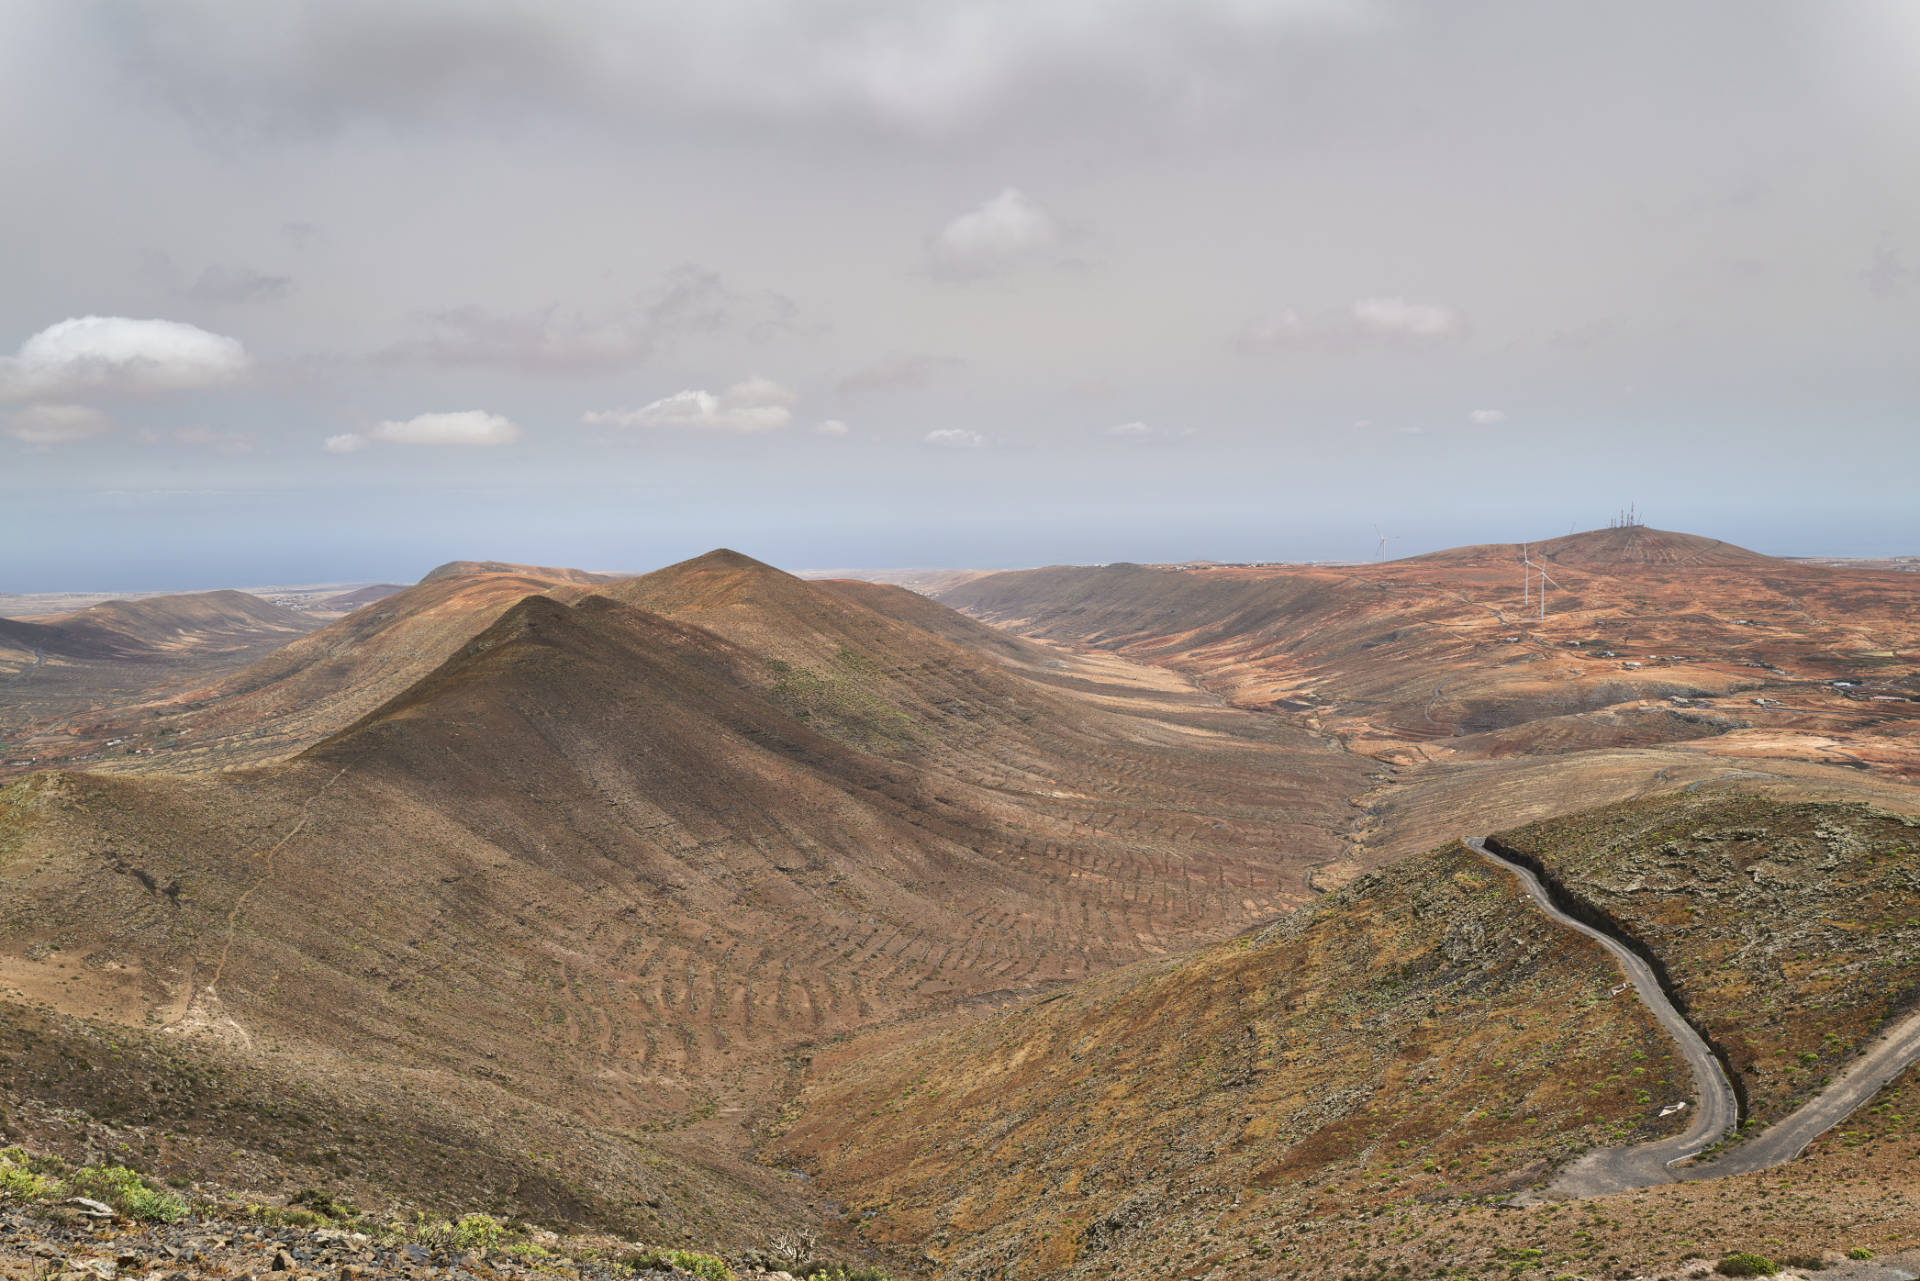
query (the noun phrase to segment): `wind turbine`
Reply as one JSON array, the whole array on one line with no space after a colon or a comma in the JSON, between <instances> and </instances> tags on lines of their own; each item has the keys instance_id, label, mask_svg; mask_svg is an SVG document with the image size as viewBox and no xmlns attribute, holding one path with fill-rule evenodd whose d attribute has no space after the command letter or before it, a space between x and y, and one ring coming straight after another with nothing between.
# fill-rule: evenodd
<instances>
[{"instance_id":1,"label":"wind turbine","mask_svg":"<svg viewBox=\"0 0 1920 1281\"><path fill-rule=\"evenodd\" d=\"M1532 564L1529 558L1527 545L1523 544L1522 549L1523 577L1523 611L1531 604L1531 574Z\"/></svg>"},{"instance_id":2,"label":"wind turbine","mask_svg":"<svg viewBox=\"0 0 1920 1281\"><path fill-rule=\"evenodd\" d=\"M1548 577L1544 562L1535 567L1539 570L1540 577L1539 596L1539 619L1544 620L1546 609L1546 588L1549 582L1556 588L1560 586Z\"/></svg>"},{"instance_id":3,"label":"wind turbine","mask_svg":"<svg viewBox=\"0 0 1920 1281\"><path fill-rule=\"evenodd\" d=\"M1373 527L1378 537L1378 543L1376 553L1376 562L1383 561L1386 554L1388 542L1392 539L1398 539L1397 535L1389 536L1384 533L1379 525L1375 523Z\"/></svg>"}]
</instances>

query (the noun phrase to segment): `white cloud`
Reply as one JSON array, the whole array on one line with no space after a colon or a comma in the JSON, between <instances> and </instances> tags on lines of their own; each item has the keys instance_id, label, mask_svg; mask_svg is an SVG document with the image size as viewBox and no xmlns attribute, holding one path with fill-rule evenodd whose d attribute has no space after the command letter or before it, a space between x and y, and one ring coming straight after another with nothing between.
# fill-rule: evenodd
<instances>
[{"instance_id":1,"label":"white cloud","mask_svg":"<svg viewBox=\"0 0 1920 1281\"><path fill-rule=\"evenodd\" d=\"M939 375L963 366L966 362L958 358L920 353L909 353L890 356L854 371L841 379L834 388L839 395L851 398L873 393L898 392L922 388Z\"/></svg>"},{"instance_id":2,"label":"white cloud","mask_svg":"<svg viewBox=\"0 0 1920 1281\"><path fill-rule=\"evenodd\" d=\"M950 448L979 448L987 444L987 439L979 433L964 429L936 429L927 433L923 438L923 443L934 446Z\"/></svg>"},{"instance_id":3,"label":"white cloud","mask_svg":"<svg viewBox=\"0 0 1920 1281\"><path fill-rule=\"evenodd\" d=\"M196 119L332 131L366 119L402 122L471 119L488 112L516 121L551 114L618 125L668 118L776 119L785 125L811 117L848 117L918 134L958 131L992 120L1031 125L1020 109L1047 92L1164 118L1171 87L1202 83L1234 102L1233 90L1270 75L1274 56L1303 31L1365 31L1386 21L1379 0L1193 0L1175 5L1139 0L1036 4L1029 0L951 0L936 4L823 3L785 5L739 0L670 6L582 0L569 4L287 0L268 6L231 0L183 0L122 15L143 72L162 96Z\"/></svg>"},{"instance_id":4,"label":"white cloud","mask_svg":"<svg viewBox=\"0 0 1920 1281\"><path fill-rule=\"evenodd\" d=\"M1350 312L1361 333L1386 338L1424 340L1452 338L1464 333L1464 323L1458 313L1446 306L1411 301L1398 297L1381 297L1360 300L1354 303Z\"/></svg>"},{"instance_id":5,"label":"white cloud","mask_svg":"<svg viewBox=\"0 0 1920 1281\"><path fill-rule=\"evenodd\" d=\"M513 443L519 439L519 427L503 416L476 410L420 414L407 420L383 420L368 435L368 439L380 443L414 445L499 446Z\"/></svg>"},{"instance_id":6,"label":"white cloud","mask_svg":"<svg viewBox=\"0 0 1920 1281\"><path fill-rule=\"evenodd\" d=\"M108 415L95 408L78 405L48 403L29 406L1 416L6 434L29 444L48 445L81 439L102 433L111 427L112 422Z\"/></svg>"},{"instance_id":7,"label":"white cloud","mask_svg":"<svg viewBox=\"0 0 1920 1281\"><path fill-rule=\"evenodd\" d=\"M184 323L158 319L87 316L61 321L31 336L12 357L0 357L0 401L56 400L78 394L129 395L194 390L229 383L244 373L249 361L241 342Z\"/></svg>"},{"instance_id":8,"label":"white cloud","mask_svg":"<svg viewBox=\"0 0 1920 1281\"><path fill-rule=\"evenodd\" d=\"M342 454L356 452L365 448L371 443L367 437L358 433L345 433L326 437L323 447L329 452Z\"/></svg>"},{"instance_id":9,"label":"white cloud","mask_svg":"<svg viewBox=\"0 0 1920 1281\"><path fill-rule=\"evenodd\" d=\"M1317 336L1316 332L1297 311L1288 309L1251 322L1235 339L1237 349L1248 353L1276 350L1303 345L1311 341Z\"/></svg>"},{"instance_id":10,"label":"white cloud","mask_svg":"<svg viewBox=\"0 0 1920 1281\"><path fill-rule=\"evenodd\" d=\"M844 421L836 419L828 419L816 425L815 430L817 434L833 437L843 437L849 434L851 430L850 426Z\"/></svg>"},{"instance_id":11,"label":"white cloud","mask_svg":"<svg viewBox=\"0 0 1920 1281\"><path fill-rule=\"evenodd\" d=\"M250 436L245 433L231 432L219 432L204 424L174 431L170 437L175 443L212 450L218 454L235 455L250 452L252 447Z\"/></svg>"},{"instance_id":12,"label":"white cloud","mask_svg":"<svg viewBox=\"0 0 1920 1281\"><path fill-rule=\"evenodd\" d=\"M587 424L630 427L707 429L750 433L782 429L790 423L796 395L771 379L754 376L717 394L697 389L683 390L635 409L590 411L582 417Z\"/></svg>"},{"instance_id":13,"label":"white cloud","mask_svg":"<svg viewBox=\"0 0 1920 1281\"><path fill-rule=\"evenodd\" d=\"M1475 409L1468 414L1469 420L1475 425L1496 425L1506 421L1507 416L1504 411L1496 409Z\"/></svg>"},{"instance_id":14,"label":"white cloud","mask_svg":"<svg viewBox=\"0 0 1920 1281\"><path fill-rule=\"evenodd\" d=\"M1198 434L1199 428L1190 426L1178 429L1156 428L1143 421L1132 421L1108 427L1104 434L1121 439L1138 440L1151 439L1161 441L1182 439Z\"/></svg>"},{"instance_id":15,"label":"white cloud","mask_svg":"<svg viewBox=\"0 0 1920 1281\"><path fill-rule=\"evenodd\" d=\"M196 302L212 304L260 304L284 301L291 291L293 282L290 276L266 273L250 267L215 264L206 267L192 286L182 292Z\"/></svg>"},{"instance_id":16,"label":"white cloud","mask_svg":"<svg viewBox=\"0 0 1920 1281\"><path fill-rule=\"evenodd\" d=\"M551 306L525 312L501 313L474 306L450 308L421 317L428 333L389 347L376 355L383 362L452 366L507 366L535 373L569 373L618 370L642 365L657 353L696 335L738 334L757 342L805 330L794 301L772 291L742 292L731 288L716 272L689 265L667 274L657 286L619 307L592 312Z\"/></svg>"},{"instance_id":17,"label":"white cloud","mask_svg":"<svg viewBox=\"0 0 1920 1281\"><path fill-rule=\"evenodd\" d=\"M955 218L930 240L927 247L930 268L937 275L953 279L973 279L1054 258L1062 239L1061 230L1051 215L1016 188L1009 187L980 207Z\"/></svg>"},{"instance_id":18,"label":"white cloud","mask_svg":"<svg viewBox=\"0 0 1920 1281\"><path fill-rule=\"evenodd\" d=\"M1466 322L1457 310L1440 304L1410 301L1396 296L1358 299L1343 312L1310 318L1293 309L1280 310L1247 324L1234 339L1235 349L1247 354L1314 348L1354 348L1383 344L1429 344L1460 338L1466 333Z\"/></svg>"}]
</instances>

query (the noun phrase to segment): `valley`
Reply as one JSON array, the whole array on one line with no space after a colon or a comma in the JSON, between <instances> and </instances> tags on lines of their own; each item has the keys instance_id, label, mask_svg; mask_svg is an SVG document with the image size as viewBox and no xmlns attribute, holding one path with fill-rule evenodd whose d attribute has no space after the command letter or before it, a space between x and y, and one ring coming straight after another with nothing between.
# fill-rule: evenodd
<instances>
[{"instance_id":1,"label":"valley","mask_svg":"<svg viewBox=\"0 0 1920 1281\"><path fill-rule=\"evenodd\" d=\"M1901 1173L1920 971L1915 721L1920 715L1920 621L1910 572L1770 559L1720 542L1631 526L1531 545L1554 579L1544 617L1513 544L1355 566L1133 566L897 576L939 599L884 582L798 578L728 550L637 576L458 561L327 622L226 592L1 624L19 662L0 702L10 741L33 746L0 780L0 1125L23 1146L83 1161L115 1150L192 1190L327 1188L378 1215L463 1212L746 1258L802 1228L839 1257L932 1277L1673 1276L1739 1248L1920 1248L1919 1187ZM1731 1082L1724 1110L1690 1031Z\"/></svg>"}]
</instances>

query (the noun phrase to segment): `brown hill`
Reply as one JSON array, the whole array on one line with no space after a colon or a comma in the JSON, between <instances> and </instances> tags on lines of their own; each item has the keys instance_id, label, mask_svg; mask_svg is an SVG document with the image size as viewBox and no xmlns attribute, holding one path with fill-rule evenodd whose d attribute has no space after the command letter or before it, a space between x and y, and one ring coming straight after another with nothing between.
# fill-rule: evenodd
<instances>
[{"instance_id":1,"label":"brown hill","mask_svg":"<svg viewBox=\"0 0 1920 1281\"><path fill-rule=\"evenodd\" d=\"M0 645L77 659L135 659L191 651L205 651L253 646L264 640L287 640L313 630L313 620L242 591L223 590L104 602L71 613L28 620L0 619Z\"/></svg>"},{"instance_id":2,"label":"brown hill","mask_svg":"<svg viewBox=\"0 0 1920 1281\"><path fill-rule=\"evenodd\" d=\"M350 612L385 599L407 589L403 584L374 584L324 598L316 603L315 608L325 611L339 611Z\"/></svg>"},{"instance_id":3,"label":"brown hill","mask_svg":"<svg viewBox=\"0 0 1920 1281\"><path fill-rule=\"evenodd\" d=\"M621 576L559 567L536 566L494 561L453 561L438 566L421 579L422 584L455 578L479 576L510 575L550 582L586 585L615 581Z\"/></svg>"},{"instance_id":4,"label":"brown hill","mask_svg":"<svg viewBox=\"0 0 1920 1281\"><path fill-rule=\"evenodd\" d=\"M575 571L559 571L560 578L520 571L439 573L364 607L281 648L214 685L179 697L149 729L163 735L161 752L130 762L128 767L174 771L248 764L287 757L337 732L419 681L516 603L536 593L570 585ZM149 724L151 708L134 708L137 723Z\"/></svg>"},{"instance_id":5,"label":"brown hill","mask_svg":"<svg viewBox=\"0 0 1920 1281\"><path fill-rule=\"evenodd\" d=\"M1783 564L1777 559L1717 539L1641 526L1625 526L1581 532L1530 544L1487 544L1450 549L1409 558L1401 563L1466 567L1518 564L1524 548L1535 560L1544 559L1556 565L1575 566L1603 572L1628 570L1646 566L1677 567L1734 567L1761 568Z\"/></svg>"},{"instance_id":6,"label":"brown hill","mask_svg":"<svg viewBox=\"0 0 1920 1281\"><path fill-rule=\"evenodd\" d=\"M1311 868L1341 853L1333 832L1363 765L1265 717L1232 710L1157 672L1069 665L1033 680L1004 645L982 653L954 641L978 625L917 626L930 604L893 589L806 584L743 558L718 556L559 601L506 574L429 582L331 627L331 675L312 643L285 679L232 694L294 708L313 691L338 690L300 725L343 721L324 741L277 765L192 776L37 775L0 803L0 983L61 1013L181 1040L221 1069L185 1129L211 1136L239 1103L232 1081L278 1081L277 1094L333 1102L359 1091L388 1122L353 1125L354 1146L271 1151L289 1179L325 1177L449 1198L461 1163L436 1164L456 1134L507 1205L520 1195L500 1172L519 1161L538 1209L678 1235L704 1227L737 1245L796 1212L793 1185L750 1165L748 1122L776 1104L788 1053L843 1031L1035 989L1242 929L1306 899ZM472 591L491 592L497 615L377 705L361 671L387 681L472 624ZM593 1171L594 1185L558 1198L572 1168ZM615 598L615 591L679 611L672 619ZM269 1142L265 1127L238 1128L235 1147ZM437 1109L468 1119L455 1132L428 1125ZM428 626L422 601L441 602L445 625Z\"/></svg>"},{"instance_id":7,"label":"brown hill","mask_svg":"<svg viewBox=\"0 0 1920 1281\"><path fill-rule=\"evenodd\" d=\"M1919 590L1910 574L1797 565L1692 536L1632 528L1600 531L1537 545L1554 578L1543 617L1536 578L1524 584L1518 544L1471 548L1383 564L1341 567L1064 567L988 576L952 589L941 599L983 620L1057 643L1097 646L1187 672L1243 705L1274 707L1379 759L1399 766L1697 742L1702 751L1733 757L1859 762L1892 778L1920 775L1920 754L1900 748L1912 723L1909 685L1920 690Z\"/></svg>"}]
</instances>

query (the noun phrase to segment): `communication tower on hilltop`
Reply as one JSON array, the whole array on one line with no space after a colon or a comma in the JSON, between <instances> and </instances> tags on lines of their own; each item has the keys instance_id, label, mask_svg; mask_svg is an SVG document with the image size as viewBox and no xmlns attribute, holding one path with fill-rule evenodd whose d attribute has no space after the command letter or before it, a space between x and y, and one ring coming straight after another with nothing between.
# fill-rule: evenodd
<instances>
[{"instance_id":1,"label":"communication tower on hilltop","mask_svg":"<svg viewBox=\"0 0 1920 1281\"><path fill-rule=\"evenodd\" d=\"M1609 528L1631 528L1643 526L1644 522L1638 517L1636 505L1631 504L1626 508L1620 510L1609 522Z\"/></svg>"}]
</instances>

